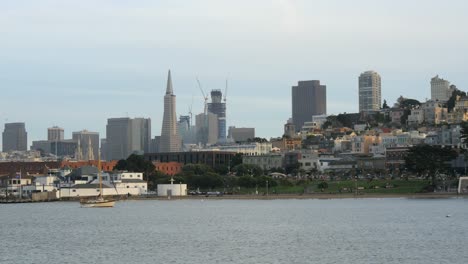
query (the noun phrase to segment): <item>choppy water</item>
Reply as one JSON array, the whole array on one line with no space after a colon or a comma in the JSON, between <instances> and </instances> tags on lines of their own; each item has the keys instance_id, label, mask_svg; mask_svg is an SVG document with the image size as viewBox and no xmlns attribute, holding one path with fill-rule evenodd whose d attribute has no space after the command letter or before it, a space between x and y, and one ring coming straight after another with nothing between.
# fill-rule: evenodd
<instances>
[{"instance_id":1,"label":"choppy water","mask_svg":"<svg viewBox=\"0 0 468 264\"><path fill-rule=\"evenodd\" d=\"M420 263L468 263L468 199L339 199L333 200L218 200L148 201L133 201L119 202L114 209L81 209L78 203L66 202L31 204L0 205L0 264L16 263L194 263Z\"/></svg>"}]
</instances>

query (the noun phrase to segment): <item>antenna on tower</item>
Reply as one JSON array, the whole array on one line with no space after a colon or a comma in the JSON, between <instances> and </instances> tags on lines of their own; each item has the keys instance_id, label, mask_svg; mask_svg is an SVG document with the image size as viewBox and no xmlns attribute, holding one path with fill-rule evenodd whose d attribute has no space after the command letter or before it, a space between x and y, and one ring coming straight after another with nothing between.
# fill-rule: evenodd
<instances>
[{"instance_id":1,"label":"antenna on tower","mask_svg":"<svg viewBox=\"0 0 468 264\"><path fill-rule=\"evenodd\" d=\"M224 98L223 100L225 104L227 100L228 83L228 80L226 77L225 84Z\"/></svg>"},{"instance_id":2,"label":"antenna on tower","mask_svg":"<svg viewBox=\"0 0 468 264\"><path fill-rule=\"evenodd\" d=\"M204 113L206 116L207 112L208 96L207 97L204 91L203 91L201 83L198 78L197 76L196 79L200 90L203 96L204 100Z\"/></svg>"}]
</instances>

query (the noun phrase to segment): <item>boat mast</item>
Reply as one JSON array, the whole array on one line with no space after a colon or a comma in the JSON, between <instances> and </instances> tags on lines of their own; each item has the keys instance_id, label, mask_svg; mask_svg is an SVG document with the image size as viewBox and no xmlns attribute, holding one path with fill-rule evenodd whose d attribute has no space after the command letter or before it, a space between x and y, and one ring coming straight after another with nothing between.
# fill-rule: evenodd
<instances>
[{"instance_id":1,"label":"boat mast","mask_svg":"<svg viewBox=\"0 0 468 264\"><path fill-rule=\"evenodd\" d=\"M99 185L100 193L101 197L103 197L102 180L101 171L101 167L100 152L98 155L98 169Z\"/></svg>"}]
</instances>

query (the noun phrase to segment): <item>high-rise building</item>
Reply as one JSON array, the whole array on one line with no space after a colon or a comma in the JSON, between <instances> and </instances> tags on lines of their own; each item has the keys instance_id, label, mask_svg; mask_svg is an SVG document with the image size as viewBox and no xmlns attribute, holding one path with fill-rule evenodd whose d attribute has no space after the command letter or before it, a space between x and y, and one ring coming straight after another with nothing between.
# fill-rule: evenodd
<instances>
[{"instance_id":1,"label":"high-rise building","mask_svg":"<svg viewBox=\"0 0 468 264\"><path fill-rule=\"evenodd\" d=\"M25 123L5 123L5 127L2 136L3 152L14 151L27 151L27 133L25 127Z\"/></svg>"},{"instance_id":2,"label":"high-rise building","mask_svg":"<svg viewBox=\"0 0 468 264\"><path fill-rule=\"evenodd\" d=\"M171 73L169 69L166 91L164 98L164 111L160 142L159 151L162 152L176 152L181 150L181 141L180 137L178 133L177 125L176 106L176 97L173 93L173 87L171 77Z\"/></svg>"},{"instance_id":3,"label":"high-rise building","mask_svg":"<svg viewBox=\"0 0 468 264\"><path fill-rule=\"evenodd\" d=\"M241 128L237 128L234 126L230 126L229 129L228 133L228 137L232 139L236 142L245 142L249 140L250 139L254 139L255 137L255 128L244 128L246 127Z\"/></svg>"},{"instance_id":4,"label":"high-rise building","mask_svg":"<svg viewBox=\"0 0 468 264\"><path fill-rule=\"evenodd\" d=\"M211 93L211 103L208 103L208 112L210 112L217 115L218 121L218 142L222 142L226 141L226 103L222 103L222 94L221 90L212 90Z\"/></svg>"},{"instance_id":5,"label":"high-rise building","mask_svg":"<svg viewBox=\"0 0 468 264\"><path fill-rule=\"evenodd\" d=\"M207 114L203 113L196 115L196 131L197 143L200 143L204 145L212 145L218 142L218 117L214 113L208 112Z\"/></svg>"},{"instance_id":6,"label":"high-rise building","mask_svg":"<svg viewBox=\"0 0 468 264\"><path fill-rule=\"evenodd\" d=\"M299 81L297 86L292 86L292 115L293 123L295 126L296 132L301 130L304 122L311 121L313 115L321 115L326 114L326 110L327 106L326 101L326 85L321 85L319 80L311 80L309 81Z\"/></svg>"},{"instance_id":7,"label":"high-rise building","mask_svg":"<svg viewBox=\"0 0 468 264\"><path fill-rule=\"evenodd\" d=\"M81 130L83 131L73 132L72 135L72 139L78 142L79 140L82 153L83 159L88 160L97 160L99 156L98 157L99 151L99 143L100 141L98 132L93 132L86 130Z\"/></svg>"},{"instance_id":8,"label":"high-rise building","mask_svg":"<svg viewBox=\"0 0 468 264\"><path fill-rule=\"evenodd\" d=\"M184 145L187 144L196 144L196 130L195 126L192 126L190 120L190 116L181 116L179 117L178 126L178 131Z\"/></svg>"},{"instance_id":9,"label":"high-rise building","mask_svg":"<svg viewBox=\"0 0 468 264\"><path fill-rule=\"evenodd\" d=\"M48 128L48 136L47 140L50 141L57 141L64 140L64 129L57 126L52 126L54 127Z\"/></svg>"},{"instance_id":10,"label":"high-rise building","mask_svg":"<svg viewBox=\"0 0 468 264\"><path fill-rule=\"evenodd\" d=\"M455 88L450 86L450 82L441 78L437 75L436 76L432 78L430 83L431 87L431 100L436 101L444 101L444 102L449 100Z\"/></svg>"},{"instance_id":11,"label":"high-rise building","mask_svg":"<svg viewBox=\"0 0 468 264\"><path fill-rule=\"evenodd\" d=\"M381 107L381 77L377 72L373 71L367 71L362 73L359 77L359 112L368 112L379 111Z\"/></svg>"},{"instance_id":12,"label":"high-rise building","mask_svg":"<svg viewBox=\"0 0 468 264\"><path fill-rule=\"evenodd\" d=\"M138 153L142 153L149 150L151 137L151 119L137 118L133 119L129 118L109 118L106 128L106 148L107 152L105 156L107 160L113 160L126 159L131 154L136 152Z\"/></svg>"}]
</instances>

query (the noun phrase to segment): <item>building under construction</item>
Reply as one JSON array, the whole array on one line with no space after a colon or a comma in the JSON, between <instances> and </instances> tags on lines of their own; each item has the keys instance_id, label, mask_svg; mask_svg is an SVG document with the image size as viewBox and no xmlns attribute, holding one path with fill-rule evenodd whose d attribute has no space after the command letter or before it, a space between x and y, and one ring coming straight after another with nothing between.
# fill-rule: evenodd
<instances>
[{"instance_id":1,"label":"building under construction","mask_svg":"<svg viewBox=\"0 0 468 264\"><path fill-rule=\"evenodd\" d=\"M208 103L208 112L212 113L217 115L218 121L218 142L222 142L226 141L226 106L225 99L223 103L223 99L221 90L212 90L211 93L211 103Z\"/></svg>"}]
</instances>

